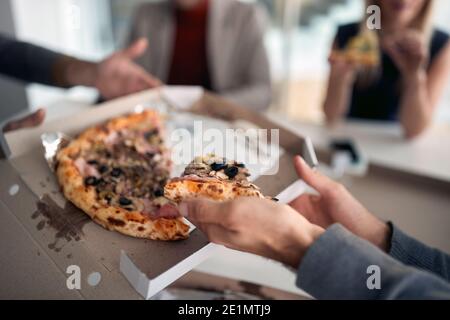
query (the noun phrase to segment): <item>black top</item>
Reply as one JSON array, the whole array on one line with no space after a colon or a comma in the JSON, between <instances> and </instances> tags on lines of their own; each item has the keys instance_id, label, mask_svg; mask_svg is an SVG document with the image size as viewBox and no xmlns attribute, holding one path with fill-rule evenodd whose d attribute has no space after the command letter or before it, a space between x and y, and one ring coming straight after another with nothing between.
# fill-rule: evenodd
<instances>
[{"instance_id":1,"label":"black top","mask_svg":"<svg viewBox=\"0 0 450 320\"><path fill-rule=\"evenodd\" d=\"M52 72L52 68L56 60L61 57L61 55L52 51L27 43L14 40L0 34L0 74L15 78L27 82L34 82L49 85L53 85Z\"/></svg>"},{"instance_id":2,"label":"black top","mask_svg":"<svg viewBox=\"0 0 450 320\"><path fill-rule=\"evenodd\" d=\"M398 110L400 102L400 72L390 57L384 52L382 52L382 62L381 75L374 83L367 87L358 86L354 84L348 116L350 118L357 118L394 121L398 120ZM441 50L447 43L449 39L448 34L438 30L434 30L430 44L429 53L430 60L429 64L430 66ZM359 24L354 23L339 27L336 39L336 43L340 49L343 49L351 38L357 35L359 31Z\"/></svg>"}]
</instances>

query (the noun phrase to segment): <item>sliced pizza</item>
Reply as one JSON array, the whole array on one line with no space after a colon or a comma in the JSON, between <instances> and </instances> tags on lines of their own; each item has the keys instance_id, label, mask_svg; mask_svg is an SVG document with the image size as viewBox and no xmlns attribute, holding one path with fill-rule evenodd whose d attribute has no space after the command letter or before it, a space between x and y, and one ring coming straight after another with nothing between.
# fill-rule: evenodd
<instances>
[{"instance_id":1,"label":"sliced pizza","mask_svg":"<svg viewBox=\"0 0 450 320\"><path fill-rule=\"evenodd\" d=\"M345 60L353 63L370 67L374 67L380 64L380 56L378 39L376 33L369 31L359 33L357 36L350 39L346 47L342 50L336 50L332 52L332 57L336 59L345 59Z\"/></svg>"},{"instance_id":2,"label":"sliced pizza","mask_svg":"<svg viewBox=\"0 0 450 320\"><path fill-rule=\"evenodd\" d=\"M265 198L258 187L247 180L250 175L248 170L244 164L231 160L216 156L212 154L202 157L196 157L186 168L181 177L169 180L164 189L164 195L169 199L177 203L187 199L202 197L208 198L217 201L227 201L235 199L239 197L252 197Z\"/></svg>"},{"instance_id":3,"label":"sliced pizza","mask_svg":"<svg viewBox=\"0 0 450 320\"><path fill-rule=\"evenodd\" d=\"M160 117L156 112L150 110L140 113L135 113L113 119L104 124L88 129L81 134L66 147L59 151L56 157L57 163L56 174L65 197L88 215L96 222L105 228L135 237L157 240L175 240L188 238L189 227L179 214L175 203L164 197L164 186L170 176L171 163L169 151L164 145L161 133L163 129Z\"/></svg>"}]
</instances>

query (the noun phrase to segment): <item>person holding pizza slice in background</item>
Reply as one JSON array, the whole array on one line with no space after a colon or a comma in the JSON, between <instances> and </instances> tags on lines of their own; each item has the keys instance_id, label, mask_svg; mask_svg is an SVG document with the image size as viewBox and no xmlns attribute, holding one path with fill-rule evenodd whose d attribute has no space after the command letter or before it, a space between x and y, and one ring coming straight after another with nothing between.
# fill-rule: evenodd
<instances>
[{"instance_id":1,"label":"person holding pizza slice in background","mask_svg":"<svg viewBox=\"0 0 450 320\"><path fill-rule=\"evenodd\" d=\"M389 121L399 121L403 128L405 137L409 139L418 136L431 124L434 112L443 92L450 70L450 45L449 36L443 32L432 28L431 19L433 0L367 0L366 5L378 5L381 10L381 30L369 30L364 22L341 26L338 30L330 57L331 68L326 98L323 106L327 121L331 124L343 118Z\"/></svg>"}]
</instances>

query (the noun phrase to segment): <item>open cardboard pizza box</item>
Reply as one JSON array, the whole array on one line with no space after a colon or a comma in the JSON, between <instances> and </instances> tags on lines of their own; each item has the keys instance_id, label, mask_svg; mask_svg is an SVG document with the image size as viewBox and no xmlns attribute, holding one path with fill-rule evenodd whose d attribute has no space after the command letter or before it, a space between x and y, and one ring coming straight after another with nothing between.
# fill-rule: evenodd
<instances>
[{"instance_id":1,"label":"open cardboard pizza box","mask_svg":"<svg viewBox=\"0 0 450 320\"><path fill-rule=\"evenodd\" d=\"M268 129L279 129L279 152L271 165L278 166L277 175L266 175L262 172L257 172L256 183L266 195L277 196L284 190L281 201L288 201L291 193L287 187L297 183L291 162L294 154L302 153L313 162L314 154L305 140L274 124L263 116L234 105L214 95L195 88L166 88L162 90L153 90L109 102L67 118L45 124L38 128L14 132L6 135L8 159L0 161L0 212L1 240L6 253L3 259L10 261L14 260L14 250L29 252L20 265L31 265L29 269L22 271L12 262L2 264L0 275L3 285L1 292L8 293L7 298L32 296L46 298L136 298L140 296L150 298L212 255L220 251L220 247L209 243L198 229L193 230L188 240L173 242L163 242L138 239L107 231L93 222L83 213L65 200L45 159L40 138L43 133L60 132L73 136L86 128L116 116L146 108L163 108L172 115L183 114L181 122L188 127L195 117L211 117L209 126L218 127L214 119L233 128L250 126ZM81 278L80 287L69 291L67 280L73 271L73 266L79 267ZM48 273L52 282L34 283L28 279L33 276L29 270L35 273ZM8 281L8 274L17 276L18 271L26 273L18 280ZM13 236L14 232L14 243L10 243Z\"/></svg>"}]
</instances>

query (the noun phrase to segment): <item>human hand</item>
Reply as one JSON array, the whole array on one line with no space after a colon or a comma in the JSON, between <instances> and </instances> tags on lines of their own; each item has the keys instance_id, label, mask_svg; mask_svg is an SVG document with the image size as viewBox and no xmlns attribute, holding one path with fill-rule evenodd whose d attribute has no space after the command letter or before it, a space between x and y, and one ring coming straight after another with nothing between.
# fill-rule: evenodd
<instances>
[{"instance_id":1,"label":"human hand","mask_svg":"<svg viewBox=\"0 0 450 320\"><path fill-rule=\"evenodd\" d=\"M102 97L108 100L111 99L160 86L162 84L160 80L154 77L133 61L143 55L148 46L148 42L144 37L135 42L129 47L123 50L118 51L102 61L98 63L89 62L77 59L72 57L64 56L56 62L54 67L55 79L56 84L62 86L85 86L97 88Z\"/></svg>"},{"instance_id":2,"label":"human hand","mask_svg":"<svg viewBox=\"0 0 450 320\"><path fill-rule=\"evenodd\" d=\"M14 120L7 123L2 129L4 133L25 128L29 128L39 126L44 121L45 117L45 110L41 108L31 114L30 114L19 119Z\"/></svg>"},{"instance_id":3,"label":"human hand","mask_svg":"<svg viewBox=\"0 0 450 320\"><path fill-rule=\"evenodd\" d=\"M428 58L427 51L424 41L423 36L418 32L412 30L405 32L387 36L382 40L382 46L394 62L404 77L408 79L416 76L425 70L427 59Z\"/></svg>"},{"instance_id":4,"label":"human hand","mask_svg":"<svg viewBox=\"0 0 450 320\"><path fill-rule=\"evenodd\" d=\"M294 163L298 176L319 193L319 195L303 194L291 202L290 206L299 212L313 224L320 226L325 229L335 223L339 223L356 235L371 242L386 252L389 246L389 237L390 231L388 225L376 217L372 214L348 192L344 186L313 170L309 167L301 157L297 156L294 160Z\"/></svg>"},{"instance_id":5,"label":"human hand","mask_svg":"<svg viewBox=\"0 0 450 320\"><path fill-rule=\"evenodd\" d=\"M111 99L148 89L160 86L161 81L154 77L133 61L143 55L148 47L148 42L144 37L135 42L129 47L113 54L98 64L95 75L94 85L105 99Z\"/></svg>"},{"instance_id":6,"label":"human hand","mask_svg":"<svg viewBox=\"0 0 450 320\"><path fill-rule=\"evenodd\" d=\"M269 200L254 198L241 198L230 202L215 202L203 199L190 200L180 204L179 209L182 215L187 217L190 221L200 228L212 242L234 249L252 253L276 260L295 268L299 266L301 260L309 246L323 233L323 229L310 223L289 206L281 205Z\"/></svg>"},{"instance_id":7,"label":"human hand","mask_svg":"<svg viewBox=\"0 0 450 320\"><path fill-rule=\"evenodd\" d=\"M358 66L355 62L350 61L342 54L336 51L330 55L329 59L330 67L331 67L330 74L330 79L335 79L339 81L343 85L353 84L354 80L355 81L358 70Z\"/></svg>"}]
</instances>

